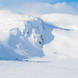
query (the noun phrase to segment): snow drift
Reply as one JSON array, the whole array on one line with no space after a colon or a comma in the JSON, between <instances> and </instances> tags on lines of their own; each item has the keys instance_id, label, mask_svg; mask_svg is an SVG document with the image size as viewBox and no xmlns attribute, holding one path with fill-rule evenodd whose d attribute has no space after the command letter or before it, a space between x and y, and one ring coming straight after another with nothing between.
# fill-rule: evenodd
<instances>
[{"instance_id":1,"label":"snow drift","mask_svg":"<svg viewBox=\"0 0 78 78\"><path fill-rule=\"evenodd\" d=\"M74 58L78 58L78 47L77 49L78 45L78 34L77 36L78 30L78 15L64 14L46 14L48 15L43 15L41 18L46 22L50 24L52 24L58 27L60 27L66 29L68 30L66 30L54 29L52 32L52 33L54 36L54 40L50 42L51 43L44 46L44 51L46 54L47 55L52 55L52 52L54 49L55 53L56 55L57 53L58 57L65 57L72 58L70 57Z\"/></svg>"},{"instance_id":2,"label":"snow drift","mask_svg":"<svg viewBox=\"0 0 78 78\"><path fill-rule=\"evenodd\" d=\"M78 47L77 49L78 43L78 38L77 34L78 30L77 24L78 26L78 16L74 15L62 14L49 14L41 16L35 17L28 17L23 15L17 14L12 13L7 11L0 11L0 59L5 60L15 60L28 59L34 57L42 57L46 56L47 57L51 57L55 55L59 57L63 56L64 57L69 57L78 58Z\"/></svg>"}]
</instances>

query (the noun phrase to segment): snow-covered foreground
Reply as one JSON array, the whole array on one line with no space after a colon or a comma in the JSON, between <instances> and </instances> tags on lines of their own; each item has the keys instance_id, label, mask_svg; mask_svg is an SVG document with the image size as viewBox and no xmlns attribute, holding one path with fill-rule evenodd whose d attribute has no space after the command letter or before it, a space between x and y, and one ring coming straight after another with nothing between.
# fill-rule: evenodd
<instances>
[{"instance_id":1,"label":"snow-covered foreground","mask_svg":"<svg viewBox=\"0 0 78 78\"><path fill-rule=\"evenodd\" d=\"M67 59L63 60L59 59L57 60L53 60L48 62L44 61L45 62L37 61L27 62L13 61L0 61L0 78L78 78L78 60L72 60L74 59L66 60Z\"/></svg>"},{"instance_id":2,"label":"snow-covered foreground","mask_svg":"<svg viewBox=\"0 0 78 78\"><path fill-rule=\"evenodd\" d=\"M28 17L23 15L17 14L12 13L7 11L0 11L0 78L78 78L78 34L77 36L78 30L78 15L60 14L49 14L36 17Z\"/></svg>"}]
</instances>

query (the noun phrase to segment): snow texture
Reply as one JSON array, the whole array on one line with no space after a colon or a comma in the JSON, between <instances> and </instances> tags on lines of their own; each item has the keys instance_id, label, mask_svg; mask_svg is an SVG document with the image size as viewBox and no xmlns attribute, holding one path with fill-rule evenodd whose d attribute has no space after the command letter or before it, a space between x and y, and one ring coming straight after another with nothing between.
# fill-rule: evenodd
<instances>
[{"instance_id":1,"label":"snow texture","mask_svg":"<svg viewBox=\"0 0 78 78\"><path fill-rule=\"evenodd\" d=\"M78 78L78 34L77 36L78 30L78 15L62 14L49 14L36 17L31 16L27 16L13 13L9 11L0 11L0 78Z\"/></svg>"},{"instance_id":2,"label":"snow texture","mask_svg":"<svg viewBox=\"0 0 78 78\"><path fill-rule=\"evenodd\" d=\"M78 47L77 49L78 43L78 34L77 36L78 29L77 24L78 26L78 17L77 15L61 14L49 14L36 17L31 16L29 17L23 15L17 14L11 13L13 12L5 11L0 11L0 60L18 60L29 59L37 57L50 57L55 56L65 58L78 58Z\"/></svg>"}]
</instances>

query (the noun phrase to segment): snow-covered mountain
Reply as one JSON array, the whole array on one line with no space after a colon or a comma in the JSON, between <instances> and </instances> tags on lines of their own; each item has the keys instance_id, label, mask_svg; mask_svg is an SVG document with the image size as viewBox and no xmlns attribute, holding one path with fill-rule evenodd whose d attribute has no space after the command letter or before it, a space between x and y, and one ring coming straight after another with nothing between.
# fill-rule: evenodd
<instances>
[{"instance_id":1,"label":"snow-covered mountain","mask_svg":"<svg viewBox=\"0 0 78 78\"><path fill-rule=\"evenodd\" d=\"M78 47L77 49L78 45L78 34L77 36L78 30L78 15L64 14L48 14L46 15L41 16L41 17L45 22L55 26L59 28L60 26L60 29L53 29L52 34L54 36L54 40L52 41L48 44L44 46L44 52L48 54L45 55L52 55L53 48L54 48L59 58L60 56L65 57L72 58L70 57L74 58L78 58Z\"/></svg>"},{"instance_id":2,"label":"snow-covered mountain","mask_svg":"<svg viewBox=\"0 0 78 78\"><path fill-rule=\"evenodd\" d=\"M36 17L31 16L29 17L24 15L16 14L12 13L7 11L8 12L1 11L0 14L0 59L5 60L16 60L29 59L35 57L48 57L52 58L53 56L55 57L78 58L78 47L77 49L78 43L78 34L77 36L78 30L78 26L77 28L78 22L78 17L77 15L61 14L49 14Z\"/></svg>"}]
</instances>

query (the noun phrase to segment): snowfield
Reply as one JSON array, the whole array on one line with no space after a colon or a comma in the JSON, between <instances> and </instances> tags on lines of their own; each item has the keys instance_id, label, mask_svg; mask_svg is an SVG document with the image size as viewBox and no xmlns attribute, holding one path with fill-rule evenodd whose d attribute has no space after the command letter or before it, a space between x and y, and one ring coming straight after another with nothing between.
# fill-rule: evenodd
<instances>
[{"instance_id":1,"label":"snowfield","mask_svg":"<svg viewBox=\"0 0 78 78\"><path fill-rule=\"evenodd\" d=\"M78 58L78 48L77 50L78 42L78 34L77 36L78 28L78 16L76 15L61 14L47 14L49 15L44 15L41 17L44 21L53 25L59 28L53 30L52 33L54 36L54 40L50 42L50 44L45 45L44 48L45 52L48 53L50 52L50 54L46 54L46 55L50 55L53 54L49 51L52 51L53 48L56 50L57 54L61 55L65 55L64 56L69 58L70 57L74 58ZM60 26L61 29L59 29ZM65 29L62 29L63 28Z\"/></svg>"},{"instance_id":2,"label":"snowfield","mask_svg":"<svg viewBox=\"0 0 78 78\"><path fill-rule=\"evenodd\" d=\"M61 60L57 59L59 60L54 60L50 62L40 62L36 61L32 62L25 62L11 61L0 61L0 77L3 78L78 78L78 60L72 60L74 59L70 60Z\"/></svg>"},{"instance_id":3,"label":"snowfield","mask_svg":"<svg viewBox=\"0 0 78 78\"><path fill-rule=\"evenodd\" d=\"M78 34L77 36L78 30L78 15L64 14L48 14L35 17L31 16L27 16L19 14L16 14L9 11L0 11L0 77L3 78L41 78L78 78L77 72L78 72Z\"/></svg>"}]
</instances>

